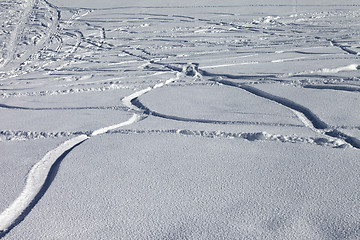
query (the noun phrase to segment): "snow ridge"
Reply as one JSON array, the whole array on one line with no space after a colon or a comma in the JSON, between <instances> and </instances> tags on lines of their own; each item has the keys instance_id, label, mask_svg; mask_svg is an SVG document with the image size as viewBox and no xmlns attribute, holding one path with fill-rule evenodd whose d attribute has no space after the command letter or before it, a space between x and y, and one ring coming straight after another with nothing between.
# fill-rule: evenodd
<instances>
[{"instance_id":1,"label":"snow ridge","mask_svg":"<svg viewBox=\"0 0 360 240\"><path fill-rule=\"evenodd\" d=\"M52 91L48 90L37 92L19 92L1 93L0 96L3 98L15 97L34 96L39 96L58 95L62 95L79 93L84 92L100 92L113 90L122 89L128 89L129 87L122 84L108 84L108 85L100 87L94 88L96 87L86 88L75 88L60 90L56 90Z\"/></svg>"},{"instance_id":2,"label":"snow ridge","mask_svg":"<svg viewBox=\"0 0 360 240\"><path fill-rule=\"evenodd\" d=\"M83 135L88 135L92 132L91 131L87 131L67 132L64 131L60 132L46 132L28 131L24 131L4 130L0 130L0 142L7 141L17 141L32 140L50 138L69 137Z\"/></svg>"},{"instance_id":3,"label":"snow ridge","mask_svg":"<svg viewBox=\"0 0 360 240\"><path fill-rule=\"evenodd\" d=\"M234 139L241 139L249 141L275 141L285 143L299 143L312 144L336 148L344 148L350 146L345 141L334 138L324 138L304 137L293 135L288 135L272 134L265 132L235 132L213 131L194 130L184 129L176 129L160 130L156 129L150 130L142 130L122 129L107 132L110 134L175 134L183 136L193 136L210 138L219 139L217 138Z\"/></svg>"},{"instance_id":4,"label":"snow ridge","mask_svg":"<svg viewBox=\"0 0 360 240\"><path fill-rule=\"evenodd\" d=\"M107 106L89 107L61 107L43 108L33 108L27 107L15 106L4 104L0 104L0 108L10 109L23 110L39 111L58 110L100 110L123 110L127 109L125 107L117 106Z\"/></svg>"}]
</instances>

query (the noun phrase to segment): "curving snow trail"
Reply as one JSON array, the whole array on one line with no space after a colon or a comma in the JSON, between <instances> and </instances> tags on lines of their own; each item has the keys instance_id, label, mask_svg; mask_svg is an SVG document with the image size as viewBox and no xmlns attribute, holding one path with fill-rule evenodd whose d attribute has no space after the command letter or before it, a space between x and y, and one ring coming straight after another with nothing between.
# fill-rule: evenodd
<instances>
[{"instance_id":1,"label":"curving snow trail","mask_svg":"<svg viewBox=\"0 0 360 240\"><path fill-rule=\"evenodd\" d=\"M177 211L183 209L181 201L187 202L187 196L184 195L182 177L180 196L186 196L173 208L173 201L170 202L170 211L179 212L180 215L170 221L179 219L177 222L169 222L171 229L161 222L153 222L157 233L165 230L168 235L163 235L164 238L185 238L188 231L200 230L203 237L209 225L210 233L218 231L223 224L222 220L225 219L224 232L234 226L227 224L229 215L236 215L236 231L244 225L239 226L237 210L246 217L246 221L242 222L264 236L274 239L289 228L301 232L324 231L324 237L349 238L358 234L360 228L352 227L353 218L343 218L349 212L328 211L332 205L317 208L315 205L325 199L333 184L344 179L342 170L347 170L351 165L328 172L329 154L320 159L316 159L319 152L311 144L335 148L360 147L360 139L346 134L358 134L359 126L331 126L312 110L312 104L302 104L290 99L298 99L282 97L281 93L270 91L255 84L279 82L289 83L295 87L360 92L357 76L360 66L357 61L359 55L356 31L358 14L351 16L349 11L322 12L321 14L307 13L280 17L268 16L259 20L248 19L252 13L244 14L235 9L234 14L227 15L221 12L232 12L229 6L190 6L162 7L151 6L145 10L150 13L139 12L139 7L70 8L51 5L50 0L20 0L26 4L21 5L21 15L15 28L11 21L8 26L12 30L7 33L4 54L0 54L0 96L4 101L0 104L0 109L6 112L24 110L28 114L30 111L76 110L76 109L119 109L129 112L123 122L113 120L110 126L104 125L93 131L78 132L34 132L34 131L0 130L0 141L65 137L62 143L35 161L39 161L29 169L24 187L0 215L0 239L14 236L6 235L20 224L34 208L33 214L45 211L38 206L34 209L53 182L59 166L68 154L78 146L89 139L106 133L109 138L111 134L196 136L202 138L241 139L246 141L275 141L280 143L310 144L310 147L304 149L316 152L315 161L296 157L292 151L287 159L286 152L294 148L286 146L285 159L291 168L278 169L265 167L268 163L282 167L282 158L278 162L279 153L266 154L274 149L264 150L265 157L271 161L248 162L247 156L258 160L262 152L258 153L259 147L249 148L253 153L245 154L244 162L239 161L237 151L234 156L234 166L241 166L233 171L224 168L216 169L217 159L226 159L226 164L232 164L228 156L220 151L227 151L227 145L216 144L214 154L205 156L213 157L219 147L219 156L206 163L209 172L207 179L216 184L205 191L195 192L199 188L195 181L189 204L193 204L198 212ZM257 120L262 118L243 118L251 121L219 121L162 114L163 108L157 112L142 104L141 96L178 80L180 77L192 77L194 81L182 79L170 87L211 85L215 84L233 86L292 111L302 123L287 124L276 120L271 122ZM123 106L36 108L16 105L29 99L35 101L42 95L48 101L53 99L45 96L101 92L115 89L137 89L121 100ZM207 203L206 197L207 191L215 194L207 198L215 204L236 202L226 197L238 194L232 188L231 174L241 176L235 170L249 172L251 176L258 172L265 185L254 183L255 188L239 189L238 193L252 197L238 199L246 201L246 206L240 206L249 212L224 204L225 218L222 219L213 214L213 206L199 207L199 202ZM172 129L158 129L138 130L135 128L126 129L123 127L132 125L150 116L187 123L174 124ZM270 204L269 211L277 210L267 215L267 209L253 216L257 219L247 218L264 202L259 194L265 196L265 204L282 201L295 201L294 208L289 209L301 214L297 225L298 216L288 216L286 206L285 211ZM215 124L258 125L250 128L257 131L232 132L233 126L216 127ZM307 205L307 188L320 190L321 197L310 198L310 203L315 204L309 216L306 208L314 205ZM39 238L34 229L26 233L21 230L22 226L13 233L21 238ZM319 184L311 184L329 172L328 177L335 173L334 182L325 181L324 187ZM328 40L335 48L324 46L323 39L330 35L340 41ZM249 5L261 9L261 14L267 13L266 7L279 7L276 5ZM229 176L229 181L217 185L219 173ZM119 221L120 227L126 231L125 234L137 230ZM36 228L36 224L30 222L31 216L23 222L25 228ZM293 129L300 133L303 128L305 136L282 134ZM228 113L220 104L214 110L216 114ZM154 75L174 74L159 82ZM80 236L77 228L71 229L65 226L65 231ZM188 108L190 112L195 110L190 107L200 104L191 100ZM169 197L176 196L177 190L171 186ZM106 227L110 228L118 224L110 219ZM275 185L275 193L270 198L266 195ZM343 25L328 26L331 22L342 21ZM267 133L263 128L271 132L282 127L279 134ZM212 216L222 225L212 225ZM84 225L86 231L92 225L86 220ZM97 101L97 97L106 95L94 94L91 101ZM247 175L235 182L237 187ZM313 172L315 176L309 179L304 178ZM286 183L276 186L277 179ZM94 11L94 14L81 20L81 18ZM310 226L309 220L320 222ZM272 179L275 184L269 185L267 179ZM281 198L288 191L294 194ZM146 129L156 123L144 124ZM340 61L333 64L324 64L330 61ZM202 123L209 124L194 130ZM52 234L52 229L41 229ZM295 178L292 175L296 171L300 173ZM160 158L171 156L167 152ZM277 114L272 119L277 119L282 116ZM179 14L194 14L194 17ZM344 199L342 196L329 199ZM255 165L265 166L262 170ZM201 18L196 18L201 10ZM326 216L322 220L322 210ZM143 217L148 213L140 212ZM172 15L171 11L176 11L176 15ZM185 130L177 126L186 126ZM192 141L180 141L187 144ZM153 146L165 146L157 143ZM196 155L200 149L194 149ZM312 156L312 152L303 156ZM157 220L150 215L150 220ZM331 14L336 15L332 21ZM132 217L134 214L126 209ZM167 14L152 13L153 11ZM234 97L230 94L224 97ZM15 97L25 97L18 100Z\"/></svg>"},{"instance_id":2,"label":"curving snow trail","mask_svg":"<svg viewBox=\"0 0 360 240\"><path fill-rule=\"evenodd\" d=\"M51 182L51 176L56 172L55 168L55 164L60 162L71 150L83 142L92 137L103 134L111 130L112 130L135 123L143 119L140 114L134 113L131 118L124 122L117 124L101 128L93 131L91 135L87 135L83 134L66 141L56 148L50 151L37 163L32 167L27 177L25 186L22 192L12 204L0 214L0 239L4 236L13 228L17 225L29 214L31 210L37 203L45 193ZM170 78L163 83L157 84L153 87L149 87L138 91L122 99L123 104L130 109L135 110L139 110L136 106L132 104L132 101L138 97L152 90L166 85L174 81L180 77L178 73L175 78Z\"/></svg>"},{"instance_id":3,"label":"curving snow trail","mask_svg":"<svg viewBox=\"0 0 360 240\"><path fill-rule=\"evenodd\" d=\"M96 136L105 133L110 130L112 130L125 126L130 125L139 121L140 119L141 121L141 116L137 114L133 114L133 116L128 120L124 122L114 125L113 125L96 130L90 135L92 136Z\"/></svg>"},{"instance_id":4,"label":"curving snow trail","mask_svg":"<svg viewBox=\"0 0 360 240\"><path fill-rule=\"evenodd\" d=\"M243 84L243 85L231 81L225 80L217 80L209 79L211 80L228 86L235 87L242 89L250 93L277 103L291 110L299 119L305 126L318 133L338 139L345 142L349 144L355 148L360 149L360 140L356 138L342 132L336 129L331 128L328 124L323 121L315 114L308 108L283 97L277 96L261 90L252 86Z\"/></svg>"},{"instance_id":5,"label":"curving snow trail","mask_svg":"<svg viewBox=\"0 0 360 240\"><path fill-rule=\"evenodd\" d=\"M30 212L32 207L33 207L46 191L46 183L49 178L51 171L53 167L56 162L61 160L71 149L83 142L89 138L87 135L81 135L65 142L56 148L50 151L37 163L33 166L28 174L25 187L22 192L16 200L6 209L0 214L0 237L4 234L9 231L24 219L26 215Z\"/></svg>"}]
</instances>

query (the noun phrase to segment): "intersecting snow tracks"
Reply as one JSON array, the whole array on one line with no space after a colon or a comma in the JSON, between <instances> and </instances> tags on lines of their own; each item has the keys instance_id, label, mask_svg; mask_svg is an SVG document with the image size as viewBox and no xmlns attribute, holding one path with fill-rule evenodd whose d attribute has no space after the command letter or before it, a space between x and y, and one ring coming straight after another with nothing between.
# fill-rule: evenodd
<instances>
[{"instance_id":1,"label":"intersecting snow tracks","mask_svg":"<svg viewBox=\"0 0 360 240\"><path fill-rule=\"evenodd\" d=\"M65 131L59 132L47 132L27 131L19 131L5 130L1 130L0 133L0 142L5 141L17 141L32 140L50 138L68 137L72 137L80 135L87 135L91 134L91 131L86 131L66 132Z\"/></svg>"},{"instance_id":2,"label":"intersecting snow tracks","mask_svg":"<svg viewBox=\"0 0 360 240\"><path fill-rule=\"evenodd\" d=\"M56 36L58 37L57 30L59 23L59 14L57 10L51 7L47 1L29 0L25 2L23 12L19 21L11 35L6 50L8 54L1 66L0 65L1 72L5 72L7 75L12 74L18 74L18 72L23 66L39 57L39 50L45 51L48 48L51 40ZM26 73L30 70L22 71L22 74ZM40 19L38 16L45 16ZM32 70L38 69L36 68Z\"/></svg>"},{"instance_id":3,"label":"intersecting snow tracks","mask_svg":"<svg viewBox=\"0 0 360 240\"><path fill-rule=\"evenodd\" d=\"M36 204L45 192L49 185L51 184L50 179L51 174L54 169L55 164L65 157L67 153L71 151L71 149L78 145L89 137L86 135L81 135L65 142L56 148L47 153L38 163L34 165L28 174L26 183L24 188L22 192L14 202L6 209L0 215L0 237L4 236L5 234L23 220L23 219L31 210Z\"/></svg>"},{"instance_id":4,"label":"intersecting snow tracks","mask_svg":"<svg viewBox=\"0 0 360 240\"><path fill-rule=\"evenodd\" d=\"M13 100L17 97L64 95L82 93L88 94L122 89L133 92L122 100L122 106L78 107L22 107L10 102L0 103L0 108L9 111L25 111L90 110L112 109L132 112L132 116L125 121L91 131L53 131L0 130L0 141L16 141L63 137L70 139L50 151L29 171L23 191L5 211L0 214L0 239L26 217L45 193L56 173L56 168L69 152L88 139L104 134L173 134L184 137L198 137L252 141L273 141L281 143L310 144L335 148L360 147L360 141L323 121L313 110L289 99L260 90L255 84L281 82L295 86L319 90L326 89L356 93L360 91L359 80L354 74L359 71L357 43L359 31L350 34L342 25L330 26L329 22L332 17L345 21L349 13L320 13L316 16L303 14L282 17L272 16L251 19L238 13L225 13L226 6L223 13L199 14L195 8L182 11L180 6L174 13L165 13L159 8L148 8L155 13L144 13L133 8L85 9L59 8L44 0L27 0L23 6L18 23L6 36L0 68L1 82L0 96L5 100ZM303 124L237 120L215 120L208 118L193 118L162 113L153 110L140 100L142 95L163 87L190 86L210 83L231 86L291 110ZM140 130L123 128L148 118L153 117L190 123L202 123L216 129L217 125L238 125L247 126L296 128L313 130L317 137L268 133L267 131L223 131L173 128ZM354 10L348 23L353 31L358 27L355 20L360 14ZM300 65L301 72L291 69L293 65ZM323 65L330 60L336 61L333 66ZM312 63L319 64L313 69L308 69ZM91 18L90 13L99 14Z\"/></svg>"},{"instance_id":5,"label":"intersecting snow tracks","mask_svg":"<svg viewBox=\"0 0 360 240\"><path fill-rule=\"evenodd\" d=\"M142 104L138 98L134 98L131 102L133 105L137 107L137 109L142 110L145 114L170 120L181 121L186 122L207 123L211 124L230 125L254 125L269 126L273 126L294 127L302 127L301 125L291 124L275 123L270 123L255 121L234 121L236 120L230 121L223 121L219 120L203 119L189 118L178 116L169 115L161 113L151 110L147 107Z\"/></svg>"},{"instance_id":6,"label":"intersecting snow tracks","mask_svg":"<svg viewBox=\"0 0 360 240\"><path fill-rule=\"evenodd\" d=\"M4 211L0 215L0 238L4 236L14 227L21 222L36 204L45 193L47 188L50 186L51 182L50 178L55 174L55 164L59 164L64 157L74 148L88 139L105 133L112 130L136 123L142 119L141 115L134 113L132 117L127 121L98 129L88 135L82 134L71 139L65 142L56 148L48 152L43 159L33 166L28 175L24 189L18 198ZM151 87L147 89L138 91L123 99L123 104L131 109L136 109L136 107L131 105L131 100L150 91ZM154 88L158 88L175 80L176 79L170 79L164 83L166 84L154 86ZM22 134L21 133L16 135L23 135L36 138L38 134ZM11 132L1 131L0 135L11 135ZM71 134L60 133L60 136L68 136ZM49 134L48 137L56 136L56 134ZM46 138L46 134L39 134L42 135Z\"/></svg>"},{"instance_id":7,"label":"intersecting snow tracks","mask_svg":"<svg viewBox=\"0 0 360 240\"><path fill-rule=\"evenodd\" d=\"M309 109L303 106L285 98L273 95L251 86L244 84L241 85L230 81L222 80L216 80L225 85L236 87L240 88L253 94L257 96L262 97L271 101L273 101L284 106L288 108L292 111L298 116L299 120L303 122L305 126L316 132L321 134L339 139L341 141L345 141L353 147L360 149L360 140L356 138L342 132L336 129L332 129L316 115Z\"/></svg>"},{"instance_id":8,"label":"intersecting snow tracks","mask_svg":"<svg viewBox=\"0 0 360 240\"><path fill-rule=\"evenodd\" d=\"M16 47L19 35L21 34L25 27L25 25L29 18L34 6L36 2L36 0L27 0L29 1L25 1L24 8L18 23L15 28L11 33L9 41L6 52L7 52L7 55L4 62L2 63L0 67L3 68L10 62L14 60Z\"/></svg>"}]
</instances>

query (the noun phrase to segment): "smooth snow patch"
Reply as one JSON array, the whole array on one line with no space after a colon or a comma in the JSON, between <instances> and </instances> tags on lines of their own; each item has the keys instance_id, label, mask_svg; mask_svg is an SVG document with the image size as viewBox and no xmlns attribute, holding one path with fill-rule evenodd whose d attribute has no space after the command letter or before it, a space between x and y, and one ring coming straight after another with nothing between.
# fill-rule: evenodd
<instances>
[{"instance_id":1,"label":"smooth snow patch","mask_svg":"<svg viewBox=\"0 0 360 240\"><path fill-rule=\"evenodd\" d=\"M15 224L18 219L36 198L37 195L40 194L43 187L52 167L59 158L67 151L89 138L87 135L81 135L65 142L56 148L49 152L36 164L32 168L29 173L27 177L26 184L24 189L17 199L6 209L0 214L0 232L6 232L11 226Z\"/></svg>"}]
</instances>

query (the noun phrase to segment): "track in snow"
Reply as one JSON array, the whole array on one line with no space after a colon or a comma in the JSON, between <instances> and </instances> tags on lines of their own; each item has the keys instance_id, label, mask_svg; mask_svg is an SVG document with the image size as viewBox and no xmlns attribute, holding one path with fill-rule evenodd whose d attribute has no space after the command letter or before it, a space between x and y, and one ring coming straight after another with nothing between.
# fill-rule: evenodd
<instances>
[{"instance_id":1,"label":"track in snow","mask_svg":"<svg viewBox=\"0 0 360 240\"><path fill-rule=\"evenodd\" d=\"M29 1L25 1L25 5L22 13L18 23L15 28L11 33L8 45L6 51L7 51L7 55L4 61L0 66L0 69L4 69L10 62L14 60L14 56L16 51L16 46L18 41L19 35L21 35L30 16L31 12L33 9L37 0L27 0Z\"/></svg>"},{"instance_id":2,"label":"track in snow","mask_svg":"<svg viewBox=\"0 0 360 240\"><path fill-rule=\"evenodd\" d=\"M23 110L39 111L43 111L54 110L52 111L61 110L126 110L126 107L118 106L107 106L89 107L61 107L43 108L25 107L8 105L6 104L0 104L0 108L10 109Z\"/></svg>"},{"instance_id":3,"label":"track in snow","mask_svg":"<svg viewBox=\"0 0 360 240\"><path fill-rule=\"evenodd\" d=\"M42 197L51 184L55 176L60 163L70 151L83 142L88 139L88 135L81 135L65 142L56 148L50 151L36 164L32 167L27 177L25 186L22 192L12 204L0 214L0 239L4 236L23 220Z\"/></svg>"},{"instance_id":4,"label":"track in snow","mask_svg":"<svg viewBox=\"0 0 360 240\"><path fill-rule=\"evenodd\" d=\"M15 140L62 137L72 138L50 151L32 168L23 192L0 216L0 239L23 220L45 193L55 176L60 163L70 151L89 138L104 134L155 133L216 138L232 138L253 141L275 141L287 143L306 143L334 147L345 147L344 141L356 148L360 148L359 140L335 129L331 128L309 109L285 98L267 93L249 85L254 82L277 81L292 82L292 78L305 78L312 83L320 84L305 84L304 88L326 89L359 92L359 85L346 85L346 82L357 83L349 77L340 78L338 82L345 81L344 85L321 84L326 81L331 82L342 72L359 70L358 63L336 68L322 68L318 71L309 71L288 74L280 73L211 73L209 69L216 69L264 64L308 61L311 55L316 55L317 60L339 59L339 54L333 57L331 52L320 52L306 50L308 46L317 45L324 48L323 37L309 39L305 36L320 36L335 32L335 39L354 41L358 36L355 30L353 36L347 36L341 26L331 29L323 28L322 13L312 18L299 14L295 22L291 19L278 19L270 16L246 22L237 13L225 15L196 17L190 15L139 13L113 14L114 8L92 9L75 9L59 8L43 0L28 0L19 23L11 33L9 42L6 46L6 56L2 63L0 72L11 70L12 74L2 76L0 94L4 99L16 97L60 95L109 91L117 89L141 89L122 99L123 107L34 108L24 107L1 103L0 108L31 111L58 110L102 109L129 110L135 112L127 121L98 129L92 132L40 132L4 130L0 132L0 139ZM293 111L306 126L324 135L324 137L312 138L271 134L264 132L243 132L239 133L182 129L158 130L116 130L135 123L150 115L176 121L218 124L238 124L303 127L299 125L286 125L279 123L268 124L263 122L231 121L218 121L207 119L195 119L167 115L153 111L140 102L139 96L179 80L183 77L193 77L194 83L185 82L178 84L188 85L207 82L208 78L216 78L215 82L242 89L255 95L277 103ZM235 62L245 57L266 56L284 48L290 48L289 52L301 55L295 57L243 62ZM341 50L345 60L350 57L351 63L358 59L359 53L354 46L348 46L336 40L326 40L334 47ZM209 57L220 53L228 53L230 62L222 63L223 55L218 55L215 63L199 69L199 63L188 64L188 59L195 59L194 62L206 61L201 56ZM149 84L147 77L149 72L157 74L176 74L167 80ZM46 21L38 23L39 17L35 17L36 27L27 30L32 12L47 16ZM36 32L31 41L24 41L31 46L25 48L21 42L27 32ZM85 17L96 10L104 14L92 19ZM43 79L31 78L26 74L41 72ZM166 28L155 31L153 25L159 23ZM119 80L121 74L129 74L127 81ZM247 83L242 85L225 79L239 80ZM184 25L167 28L165 23ZM45 89L33 83L41 80ZM299 43L300 47L292 49L294 41ZM57 89L50 88L48 82L54 83ZM16 89L16 84L26 82L26 84ZM334 13L344 17L348 17L346 13ZM137 8L118 8L125 11ZM150 6L147 10L162 9ZM214 6L202 6L202 8L215 8ZM318 20L320 25L311 25ZM139 70L148 74L137 74ZM39 170L40 164L46 167ZM176 7L180 10L188 7ZM69 74L74 78L66 78ZM68 15L66 21L64 15Z\"/></svg>"},{"instance_id":5,"label":"track in snow","mask_svg":"<svg viewBox=\"0 0 360 240\"><path fill-rule=\"evenodd\" d=\"M130 102L139 109L145 114L170 120L180 121L187 122L206 123L211 124L232 125L252 125L273 126L278 126L299 127L303 127L300 125L293 124L273 123L269 123L253 121L223 121L217 120L203 119L187 118L179 116L175 116L164 114L154 111L151 110L140 102L139 98L135 98Z\"/></svg>"},{"instance_id":6,"label":"track in snow","mask_svg":"<svg viewBox=\"0 0 360 240\"><path fill-rule=\"evenodd\" d=\"M310 85L306 85L302 86L305 88L318 89L323 89L336 90L341 91L356 92L360 92L360 87L355 86L351 86L345 85L347 86L337 85L331 85L329 84L325 85L321 85L314 84Z\"/></svg>"},{"instance_id":7,"label":"track in snow","mask_svg":"<svg viewBox=\"0 0 360 240\"><path fill-rule=\"evenodd\" d=\"M309 109L288 99L271 94L251 86L244 84L238 84L231 81L225 80L212 80L228 86L236 87L242 89L255 95L275 102L288 108L295 112L295 113L304 124L306 126L322 134L333 137L343 140L355 148L360 149L360 140L356 138L342 132L336 129L330 129L328 125L324 122Z\"/></svg>"},{"instance_id":8,"label":"track in snow","mask_svg":"<svg viewBox=\"0 0 360 240\"><path fill-rule=\"evenodd\" d=\"M337 139L320 138L308 137L304 137L293 135L288 135L272 134L265 132L235 132L213 131L192 130L188 129L179 129L157 130L134 130L122 129L108 132L108 134L174 134L182 136L192 136L209 138L224 139L238 139L250 141L272 141L284 143L309 144L332 147L333 148L344 148L348 146L346 143Z\"/></svg>"},{"instance_id":9,"label":"track in snow","mask_svg":"<svg viewBox=\"0 0 360 240\"><path fill-rule=\"evenodd\" d=\"M133 124L145 118L135 112L132 117L127 121L98 129L87 135L83 134L70 139L65 142L56 148L48 152L38 163L33 166L28 175L24 189L17 199L6 209L0 214L0 238L2 238L26 217L45 193L55 176L60 163L69 152L88 139L125 126ZM132 105L132 100L152 90L166 85L174 81L177 78L171 78L162 84L158 84L153 87L138 91L126 97L122 100L124 105L130 109L136 109L136 105ZM2 105L1 107L13 108L6 105Z\"/></svg>"}]
</instances>

